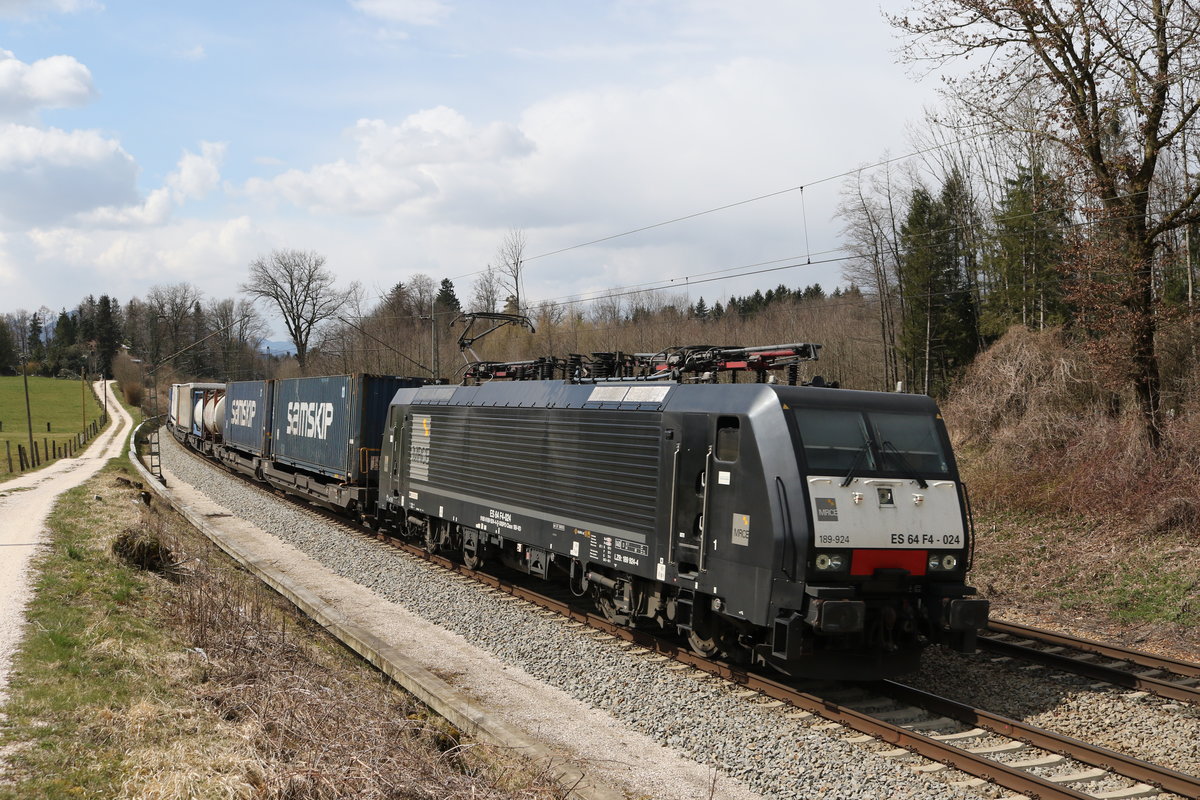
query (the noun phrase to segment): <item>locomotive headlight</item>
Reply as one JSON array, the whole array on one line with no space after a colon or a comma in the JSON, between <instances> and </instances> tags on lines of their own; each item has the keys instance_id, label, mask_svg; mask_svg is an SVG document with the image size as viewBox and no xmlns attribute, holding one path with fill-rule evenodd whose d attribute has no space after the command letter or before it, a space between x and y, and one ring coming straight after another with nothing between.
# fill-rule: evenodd
<instances>
[{"instance_id":1,"label":"locomotive headlight","mask_svg":"<svg viewBox=\"0 0 1200 800\"><path fill-rule=\"evenodd\" d=\"M953 571L958 565L959 561L957 556L953 554L946 554L930 553L927 564L929 571Z\"/></svg>"},{"instance_id":2,"label":"locomotive headlight","mask_svg":"<svg viewBox=\"0 0 1200 800\"><path fill-rule=\"evenodd\" d=\"M843 570L846 565L846 556L842 553L819 553L814 560L814 565L818 571L827 572L834 572Z\"/></svg>"}]
</instances>

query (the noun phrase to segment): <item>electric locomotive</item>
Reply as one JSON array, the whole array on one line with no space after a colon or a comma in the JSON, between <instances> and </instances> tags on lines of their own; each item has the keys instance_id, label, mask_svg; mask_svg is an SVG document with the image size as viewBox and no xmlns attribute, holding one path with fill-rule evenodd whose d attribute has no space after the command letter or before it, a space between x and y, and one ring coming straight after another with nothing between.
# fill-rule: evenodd
<instances>
[{"instance_id":1,"label":"electric locomotive","mask_svg":"<svg viewBox=\"0 0 1200 800\"><path fill-rule=\"evenodd\" d=\"M612 622L680 633L696 651L804 676L868 679L914 670L925 642L938 641L970 652L989 608L964 581L972 550L967 500L938 408L930 397L767 383L679 383L615 378L596 382L537 380L399 389L390 405L381 448L377 521L424 541L429 549L454 550L472 567L493 559L538 577L566 581L576 595L589 594Z\"/></svg>"}]
</instances>

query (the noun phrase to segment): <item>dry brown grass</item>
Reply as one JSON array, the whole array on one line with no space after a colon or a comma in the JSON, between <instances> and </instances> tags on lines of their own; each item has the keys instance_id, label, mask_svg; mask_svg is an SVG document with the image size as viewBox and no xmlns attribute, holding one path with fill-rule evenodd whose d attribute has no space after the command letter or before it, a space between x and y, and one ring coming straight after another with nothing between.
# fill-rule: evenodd
<instances>
[{"instance_id":1,"label":"dry brown grass","mask_svg":"<svg viewBox=\"0 0 1200 800\"><path fill-rule=\"evenodd\" d=\"M188 647L185 658L195 696L245 752L240 758L227 754L222 772L237 777L246 796L290 800L333 800L337 798L558 798L566 793L545 774L505 750L466 741L457 731L330 640L319 627L299 617L276 595L242 572L224 565L209 545L150 511L146 516L149 538L157 539L181 578L177 587L165 596L164 617ZM141 757L148 759L127 788L129 796L189 796L171 794L201 767L179 746L174 759L163 759L159 750L145 749Z\"/></svg>"},{"instance_id":2,"label":"dry brown grass","mask_svg":"<svg viewBox=\"0 0 1200 800\"><path fill-rule=\"evenodd\" d=\"M1163 446L1155 451L1146 446L1135 414L1120 409L1131 406L1127 399L1110 391L1089 369L1089 360L1080 347L1070 345L1059 331L1034 332L1015 327L977 360L944 405L944 413L977 507L984 511L1018 510L1083 515L1123 534L1142 535L1195 530L1200 523L1200 485L1194 480L1200 466L1200 407L1186 407L1166 420Z\"/></svg>"},{"instance_id":3,"label":"dry brown grass","mask_svg":"<svg viewBox=\"0 0 1200 800\"><path fill-rule=\"evenodd\" d=\"M17 656L0 744L7 764L0 780L0 799L77 797L320 800L339 798L562 798L566 793L543 768L508 750L475 744L435 717L229 560L173 512L137 503L138 489L112 467L70 494L51 516L52 544L41 560L39 590L30 605L30 632Z\"/></svg>"},{"instance_id":4,"label":"dry brown grass","mask_svg":"<svg viewBox=\"0 0 1200 800\"><path fill-rule=\"evenodd\" d=\"M1145 444L1137 417L1125 410L1129 400L1107 389L1106 376L1095 375L1085 352L1057 331L1033 332L1018 327L1010 331L972 366L943 408L964 477L974 501L977 526L975 566L971 577L1002 615L1032 615L1029 621L1091 631L1093 636L1142 643L1157 641L1163 650L1172 640L1193 658L1200 641L1193 630L1200 621L1200 489L1200 406L1185 404L1166 420L1163 446L1154 451Z\"/></svg>"}]
</instances>

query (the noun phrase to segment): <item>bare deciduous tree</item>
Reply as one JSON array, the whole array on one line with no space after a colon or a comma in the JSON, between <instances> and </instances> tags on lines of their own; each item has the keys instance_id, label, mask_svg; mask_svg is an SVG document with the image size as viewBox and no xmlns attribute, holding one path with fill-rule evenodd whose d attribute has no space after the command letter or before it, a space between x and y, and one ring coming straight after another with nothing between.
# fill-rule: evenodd
<instances>
[{"instance_id":1,"label":"bare deciduous tree","mask_svg":"<svg viewBox=\"0 0 1200 800\"><path fill-rule=\"evenodd\" d=\"M486 268L473 283L473 293L469 307L470 311L489 313L499 312L500 284L495 268L489 263Z\"/></svg>"},{"instance_id":2,"label":"bare deciduous tree","mask_svg":"<svg viewBox=\"0 0 1200 800\"><path fill-rule=\"evenodd\" d=\"M211 300L205 310L209 325L214 331L214 337L207 350L217 375L222 378L235 380L254 378L255 357L265 338L268 329L265 320L250 300L242 299L235 302L232 298L220 300Z\"/></svg>"},{"instance_id":3,"label":"bare deciduous tree","mask_svg":"<svg viewBox=\"0 0 1200 800\"><path fill-rule=\"evenodd\" d=\"M1160 168L1184 160L1183 142L1200 109L1200 13L1190 0L1147 0L1133 4L1122 0L933 0L910 15L890 20L909 36L908 57L946 63L974 55L983 57L983 65L965 76L949 79L950 90L981 123L1013 131L1018 124L1007 111L1035 85L1044 103L1037 111L1034 134L1045 137L1066 152L1088 178L1079 188L1092 200L1091 246L1103 239L1103 258L1083 257L1079 267L1094 274L1097 286L1111 287L1111 303L1096 317L1109 319L1108 334L1125 342L1127 370L1151 446L1161 442L1160 373L1156 343L1155 252L1164 234L1200 220L1200 175L1192 174L1168 195L1160 180ZM1118 275L1099 274L1116 267Z\"/></svg>"},{"instance_id":4,"label":"bare deciduous tree","mask_svg":"<svg viewBox=\"0 0 1200 800\"><path fill-rule=\"evenodd\" d=\"M523 270L525 258L524 254L527 241L523 230L510 228L496 254L499 285L513 300L513 305L517 313L522 313L527 302L522 297Z\"/></svg>"},{"instance_id":5,"label":"bare deciduous tree","mask_svg":"<svg viewBox=\"0 0 1200 800\"><path fill-rule=\"evenodd\" d=\"M257 258L249 264L250 273L248 282L240 289L252 297L265 299L274 304L296 349L296 359L302 372L306 365L310 339L315 328L323 322L334 317L348 296L347 291L335 289L335 275L325 268L326 258L314 251L286 250L274 250L267 256Z\"/></svg>"},{"instance_id":6,"label":"bare deciduous tree","mask_svg":"<svg viewBox=\"0 0 1200 800\"><path fill-rule=\"evenodd\" d=\"M179 351L196 340L192 327L192 315L203 294L198 288L185 281L167 286L158 285L151 287L146 299L148 314L143 321L147 329L145 333L149 359L153 363Z\"/></svg>"}]
</instances>

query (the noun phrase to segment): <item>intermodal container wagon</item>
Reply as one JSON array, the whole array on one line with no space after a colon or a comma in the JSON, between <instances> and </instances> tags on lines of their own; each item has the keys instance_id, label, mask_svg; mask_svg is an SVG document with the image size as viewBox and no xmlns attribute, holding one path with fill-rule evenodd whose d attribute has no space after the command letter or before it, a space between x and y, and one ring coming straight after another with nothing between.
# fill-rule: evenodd
<instances>
[{"instance_id":1,"label":"intermodal container wagon","mask_svg":"<svg viewBox=\"0 0 1200 800\"><path fill-rule=\"evenodd\" d=\"M360 485L378 468L379 450L390 401L398 389L423 385L420 379L360 374L355 375L285 379L274 381L270 427L271 459L277 465L284 465L352 485Z\"/></svg>"},{"instance_id":2,"label":"intermodal container wagon","mask_svg":"<svg viewBox=\"0 0 1200 800\"><path fill-rule=\"evenodd\" d=\"M225 383L187 383L185 384L173 384L170 389L168 415L168 423L179 438L190 434L200 438L203 434L203 421L202 416L203 402L225 388ZM196 405L200 403L201 413L197 414Z\"/></svg>"},{"instance_id":3,"label":"intermodal container wagon","mask_svg":"<svg viewBox=\"0 0 1200 800\"><path fill-rule=\"evenodd\" d=\"M225 446L256 456L263 456L269 453L270 438L271 398L274 381L241 381L227 383L222 430Z\"/></svg>"}]
</instances>

